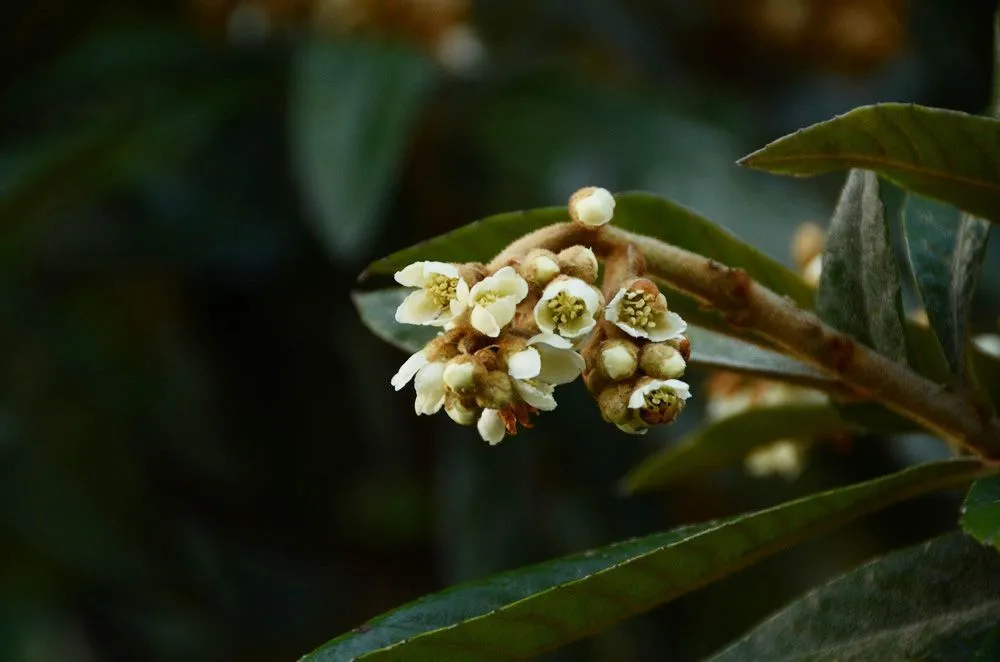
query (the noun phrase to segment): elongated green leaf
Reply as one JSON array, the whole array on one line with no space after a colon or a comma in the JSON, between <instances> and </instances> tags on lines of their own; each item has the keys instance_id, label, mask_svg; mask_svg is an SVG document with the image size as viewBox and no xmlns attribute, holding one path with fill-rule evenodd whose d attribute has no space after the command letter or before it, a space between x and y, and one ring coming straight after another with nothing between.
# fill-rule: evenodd
<instances>
[{"instance_id":1,"label":"elongated green leaf","mask_svg":"<svg viewBox=\"0 0 1000 662\"><path fill-rule=\"evenodd\" d=\"M836 387L836 383L810 367L779 354L707 330L689 327L688 335L692 343L692 354L690 364L698 366L720 368L818 388L832 389ZM390 288L368 292L356 292L351 296L364 324L378 337L409 353L419 351L438 331L436 327L409 325L397 323L394 317L395 311L408 292L403 288Z\"/></svg>"},{"instance_id":2,"label":"elongated green leaf","mask_svg":"<svg viewBox=\"0 0 1000 662\"><path fill-rule=\"evenodd\" d=\"M745 455L758 446L783 438L808 439L845 432L848 428L833 406L822 404L805 404L751 409L706 426L678 442L670 445L646 458L626 475L622 482L622 489L628 493L666 487L680 480L692 478L703 472L724 467L742 461Z\"/></svg>"},{"instance_id":3,"label":"elongated green leaf","mask_svg":"<svg viewBox=\"0 0 1000 662\"><path fill-rule=\"evenodd\" d=\"M616 195L614 224L620 228L654 237L717 260L730 266L743 268L754 278L780 294L787 295L804 307L812 307L813 292L798 275L721 227L682 206L647 193L628 192ZM417 260L463 261L487 261L516 238L550 224L568 220L566 207L553 207L493 216L400 251L369 265L367 274L390 274Z\"/></svg>"},{"instance_id":4,"label":"elongated green leaf","mask_svg":"<svg viewBox=\"0 0 1000 662\"><path fill-rule=\"evenodd\" d=\"M964 530L982 543L992 545L1000 551L1000 476L991 476L979 480L974 483L967 495L964 503L961 524Z\"/></svg>"},{"instance_id":5,"label":"elongated green leaf","mask_svg":"<svg viewBox=\"0 0 1000 662\"><path fill-rule=\"evenodd\" d=\"M390 288L368 292L353 292L352 299L362 321L376 336L408 353L417 352L436 335L439 329L429 326L402 324L395 321L395 311L409 292L406 288Z\"/></svg>"},{"instance_id":6,"label":"elongated green leaf","mask_svg":"<svg viewBox=\"0 0 1000 662\"><path fill-rule=\"evenodd\" d=\"M487 262L507 245L519 237L551 224L568 221L567 207L550 207L523 211L510 212L492 216L466 225L449 232L401 250L374 262L368 266L362 276L393 273L416 261L431 260L450 262Z\"/></svg>"},{"instance_id":7,"label":"elongated green leaf","mask_svg":"<svg viewBox=\"0 0 1000 662\"><path fill-rule=\"evenodd\" d=\"M690 364L698 366L716 368L828 390L836 388L836 382L812 367L780 354L716 332L696 327L689 327L687 333L692 349Z\"/></svg>"},{"instance_id":8,"label":"elongated green leaf","mask_svg":"<svg viewBox=\"0 0 1000 662\"><path fill-rule=\"evenodd\" d=\"M875 560L825 585L786 607L732 646L711 659L715 662L730 662L770 660L823 662L920 661L960 662L973 659L1000 618L1000 558L960 533L953 533Z\"/></svg>"},{"instance_id":9,"label":"elongated green leaf","mask_svg":"<svg viewBox=\"0 0 1000 662\"><path fill-rule=\"evenodd\" d=\"M908 254L917 284L932 327L940 342L951 371L958 375L960 382L965 371L964 349L967 341L967 324L969 311L988 241L990 225L987 221L959 211L953 207L911 194L907 198L903 213L903 226Z\"/></svg>"},{"instance_id":10,"label":"elongated green leaf","mask_svg":"<svg viewBox=\"0 0 1000 662\"><path fill-rule=\"evenodd\" d=\"M817 299L817 311L821 318L832 326L898 362L905 362L907 356L899 276L889 240L876 176L868 171L855 170L849 174L830 224Z\"/></svg>"},{"instance_id":11,"label":"elongated green leaf","mask_svg":"<svg viewBox=\"0 0 1000 662\"><path fill-rule=\"evenodd\" d=\"M792 544L899 500L966 482L982 472L979 462L964 459L923 465L879 479L807 497L775 507L713 523L677 529L465 584L424 598L386 614L330 642L303 658L303 662L330 662L348 659L432 661L471 659L524 659L598 631L624 618L640 613L731 573Z\"/></svg>"},{"instance_id":12,"label":"elongated green leaf","mask_svg":"<svg viewBox=\"0 0 1000 662\"><path fill-rule=\"evenodd\" d=\"M862 168L875 171L905 189L949 203L972 214L998 222L1000 215L1000 122L963 113L908 104L887 103L857 108L845 114L785 136L742 159L741 165L780 174L807 176L843 169Z\"/></svg>"},{"instance_id":13,"label":"elongated green leaf","mask_svg":"<svg viewBox=\"0 0 1000 662\"><path fill-rule=\"evenodd\" d=\"M365 248L380 228L380 214L395 176L411 128L422 106L422 101L431 83L433 68L420 54L389 43L337 42L315 39L303 42L296 53L290 107L291 134L294 160L304 195L321 236L330 250L338 257L345 257Z\"/></svg>"}]
</instances>

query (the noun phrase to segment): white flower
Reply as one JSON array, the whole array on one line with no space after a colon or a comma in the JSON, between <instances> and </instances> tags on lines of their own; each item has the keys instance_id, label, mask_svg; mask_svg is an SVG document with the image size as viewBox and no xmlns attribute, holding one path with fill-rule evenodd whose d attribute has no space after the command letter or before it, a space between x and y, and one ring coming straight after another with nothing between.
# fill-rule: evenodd
<instances>
[{"instance_id":1,"label":"white flower","mask_svg":"<svg viewBox=\"0 0 1000 662\"><path fill-rule=\"evenodd\" d=\"M764 477L777 474L788 480L793 480L799 476L804 466L805 448L800 444L788 439L781 439L754 450L745 457L744 464L748 473L755 477Z\"/></svg>"},{"instance_id":2,"label":"white flower","mask_svg":"<svg viewBox=\"0 0 1000 662\"><path fill-rule=\"evenodd\" d=\"M596 228L608 223L612 220L615 206L615 200L611 193L605 189L596 187L588 187L577 191L569 200L569 210L571 218L585 226L592 228Z\"/></svg>"},{"instance_id":3,"label":"white flower","mask_svg":"<svg viewBox=\"0 0 1000 662\"><path fill-rule=\"evenodd\" d=\"M654 342L661 342L678 338L683 335L687 328L687 323L677 314L667 310L666 297L661 293L654 294L646 290L621 288L612 299L605 310L605 318L633 337L646 338Z\"/></svg>"},{"instance_id":4,"label":"white flower","mask_svg":"<svg viewBox=\"0 0 1000 662\"><path fill-rule=\"evenodd\" d=\"M553 394L555 386L570 382L580 375L585 366L585 361L578 353L572 350L569 341L553 334L541 333L529 339L527 348L510 356L508 360L508 374L512 377L515 390L526 403L538 409L547 411L556 408L556 403Z\"/></svg>"},{"instance_id":5,"label":"white flower","mask_svg":"<svg viewBox=\"0 0 1000 662\"><path fill-rule=\"evenodd\" d=\"M558 334L567 338L576 338L590 332L596 324L596 318L601 306L601 297L594 288L578 278L560 278L548 284L534 309L534 318L541 331L550 334Z\"/></svg>"},{"instance_id":6,"label":"white flower","mask_svg":"<svg viewBox=\"0 0 1000 662\"><path fill-rule=\"evenodd\" d=\"M477 423L477 428L483 440L494 446L502 441L506 432L505 426L497 411L493 409L484 409Z\"/></svg>"},{"instance_id":7,"label":"white flower","mask_svg":"<svg viewBox=\"0 0 1000 662\"><path fill-rule=\"evenodd\" d=\"M425 353L422 349L407 359L391 380L391 384L397 392L401 389L413 378L417 394L414 407L417 415L425 414L429 415L438 412L444 404L445 396L445 387L443 378L446 362L429 362Z\"/></svg>"},{"instance_id":8,"label":"white flower","mask_svg":"<svg viewBox=\"0 0 1000 662\"><path fill-rule=\"evenodd\" d=\"M516 307L528 294L528 283L510 266L502 268L473 286L469 296L469 303L473 308L471 315L471 324L479 332L490 337L497 337L503 327L510 323L514 316Z\"/></svg>"},{"instance_id":9,"label":"white flower","mask_svg":"<svg viewBox=\"0 0 1000 662\"><path fill-rule=\"evenodd\" d=\"M675 379L661 380L647 378L630 394L628 408L635 411L635 419L617 426L624 431L634 434L642 434L649 425L672 422L683 407L685 402L690 396L689 384Z\"/></svg>"},{"instance_id":10,"label":"white flower","mask_svg":"<svg viewBox=\"0 0 1000 662\"><path fill-rule=\"evenodd\" d=\"M414 263L395 273L394 277L397 282L408 287L420 288L408 295L396 311L395 318L397 322L410 324L444 326L465 310L470 292L468 285L461 277L456 266L448 263L424 261Z\"/></svg>"}]
</instances>

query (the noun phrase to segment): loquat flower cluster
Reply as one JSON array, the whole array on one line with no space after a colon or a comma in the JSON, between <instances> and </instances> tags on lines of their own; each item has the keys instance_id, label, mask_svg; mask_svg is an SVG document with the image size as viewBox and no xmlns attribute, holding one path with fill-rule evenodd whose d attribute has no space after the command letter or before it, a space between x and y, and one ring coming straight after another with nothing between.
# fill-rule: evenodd
<instances>
[{"instance_id":1,"label":"loquat flower cluster","mask_svg":"<svg viewBox=\"0 0 1000 662\"><path fill-rule=\"evenodd\" d=\"M522 426L530 427L533 414L556 409L555 388L582 376L596 398L604 418L628 433L641 433L653 425L673 422L691 391L682 380L689 351L683 318L668 309L665 297L651 280L637 276L619 284L610 302L598 286L599 261L591 248L576 244L557 253L538 247L492 271L480 263L458 264L427 261L412 263L394 275L397 282L413 289L395 312L398 323L438 326L443 330L421 350L409 357L390 382L397 391L413 380L416 389L415 410L418 415L444 412L459 425L476 426L482 439L493 445ZM578 224L596 232L613 218L614 198L604 188L581 189L570 201L569 216Z\"/></svg>"}]
</instances>

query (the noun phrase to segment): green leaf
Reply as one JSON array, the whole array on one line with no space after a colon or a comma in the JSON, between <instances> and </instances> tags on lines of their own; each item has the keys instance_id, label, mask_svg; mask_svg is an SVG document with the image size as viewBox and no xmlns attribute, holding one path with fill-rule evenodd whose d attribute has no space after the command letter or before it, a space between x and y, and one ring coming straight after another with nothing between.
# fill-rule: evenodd
<instances>
[{"instance_id":1,"label":"green leaf","mask_svg":"<svg viewBox=\"0 0 1000 662\"><path fill-rule=\"evenodd\" d=\"M696 327L688 327L687 336L691 342L692 350L690 364L698 366L722 369L790 383L794 383L825 390L831 390L837 388L838 383L818 370L781 354L713 331Z\"/></svg>"},{"instance_id":2,"label":"green leaf","mask_svg":"<svg viewBox=\"0 0 1000 662\"><path fill-rule=\"evenodd\" d=\"M915 195L908 195L903 212L903 226L907 249L919 292L927 311L930 323L940 342L951 371L962 381L965 370L964 350L967 340L967 326L969 311L985 254L990 227L989 222L940 203Z\"/></svg>"},{"instance_id":3,"label":"green leaf","mask_svg":"<svg viewBox=\"0 0 1000 662\"><path fill-rule=\"evenodd\" d=\"M305 199L321 237L330 251L337 257L348 257L365 248L379 230L382 212L410 134L432 80L433 66L419 54L394 44L361 42L338 42L310 39L300 44L295 57L290 105L291 138L294 161Z\"/></svg>"},{"instance_id":4,"label":"green leaf","mask_svg":"<svg viewBox=\"0 0 1000 662\"><path fill-rule=\"evenodd\" d=\"M835 388L836 383L810 367L779 354L707 330L689 327L688 335L692 343L691 365L724 369L764 377L775 380L829 389ZM367 292L356 292L352 294L353 301L364 324L378 337L408 353L417 352L439 331L435 327L400 324L395 321L395 311L408 292L405 288L389 288Z\"/></svg>"},{"instance_id":5,"label":"green leaf","mask_svg":"<svg viewBox=\"0 0 1000 662\"><path fill-rule=\"evenodd\" d=\"M368 292L352 292L352 299L362 321L377 337L408 353L414 353L423 348L439 331L436 327L404 324L395 321L395 311L409 292L406 288L390 288Z\"/></svg>"},{"instance_id":6,"label":"green leaf","mask_svg":"<svg viewBox=\"0 0 1000 662\"><path fill-rule=\"evenodd\" d=\"M776 292L790 297L804 307L812 307L813 292L798 275L721 227L682 206L647 193L629 192L616 195L614 226L653 237L717 260L729 266L744 268L749 275ZM493 216L400 251L370 264L365 274L390 274L417 260L431 260L461 262L488 261L513 240L549 224L568 220L566 207L553 207Z\"/></svg>"},{"instance_id":7,"label":"green leaf","mask_svg":"<svg viewBox=\"0 0 1000 662\"><path fill-rule=\"evenodd\" d=\"M817 298L817 313L827 323L897 362L905 363L907 356L899 276L889 240L876 176L870 171L854 170L849 174L830 224Z\"/></svg>"},{"instance_id":8,"label":"green leaf","mask_svg":"<svg viewBox=\"0 0 1000 662\"><path fill-rule=\"evenodd\" d=\"M371 263L362 275L362 279L370 275L391 274L416 261L429 260L448 262L487 262L510 243L524 235L554 223L568 221L567 207L550 207L499 214L466 225L399 251Z\"/></svg>"},{"instance_id":9,"label":"green leaf","mask_svg":"<svg viewBox=\"0 0 1000 662\"><path fill-rule=\"evenodd\" d=\"M991 476L976 481L972 486L967 495L962 508L963 513L960 522L964 530L982 543L992 545L1000 551L1000 476Z\"/></svg>"},{"instance_id":10,"label":"green leaf","mask_svg":"<svg viewBox=\"0 0 1000 662\"><path fill-rule=\"evenodd\" d=\"M724 467L742 461L746 454L759 446L779 439L788 438L809 440L822 436L834 435L846 431L848 427L833 406L822 404L805 404L757 408L742 412L705 426L675 444L671 444L646 458L622 479L622 489L629 493L666 487L680 480L692 478L703 472Z\"/></svg>"},{"instance_id":11,"label":"green leaf","mask_svg":"<svg viewBox=\"0 0 1000 662\"><path fill-rule=\"evenodd\" d=\"M769 660L824 662L879 661L886 662L910 660L953 662L972 659L983 645L1000 618L1000 557L959 533L953 533L873 561L818 588L783 609L733 645L711 659L715 662L731 662Z\"/></svg>"},{"instance_id":12,"label":"green leaf","mask_svg":"<svg viewBox=\"0 0 1000 662\"><path fill-rule=\"evenodd\" d=\"M903 188L953 205L970 213L997 222L1000 216L1000 122L959 112L897 103L886 103L857 108L845 114L811 126L779 139L742 159L739 164L778 174L809 176L843 169L858 168L873 170Z\"/></svg>"},{"instance_id":13,"label":"green leaf","mask_svg":"<svg viewBox=\"0 0 1000 662\"><path fill-rule=\"evenodd\" d=\"M981 465L975 460L963 459L918 466L886 477L811 496L757 512L636 539L464 584L407 604L337 638L304 657L302 662L330 662L353 658L418 661L462 660L471 658L524 659L581 638L703 586L793 544L902 499L961 484L982 473Z\"/></svg>"}]
</instances>

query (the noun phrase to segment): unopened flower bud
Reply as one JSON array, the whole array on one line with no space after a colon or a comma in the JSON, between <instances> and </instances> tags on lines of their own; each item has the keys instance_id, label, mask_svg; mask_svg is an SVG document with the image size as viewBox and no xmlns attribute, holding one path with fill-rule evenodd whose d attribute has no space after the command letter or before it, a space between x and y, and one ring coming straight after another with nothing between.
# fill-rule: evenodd
<instances>
[{"instance_id":1,"label":"unopened flower bud","mask_svg":"<svg viewBox=\"0 0 1000 662\"><path fill-rule=\"evenodd\" d=\"M806 283L812 287L818 287L822 272L822 255L818 254L807 263L802 272L802 276Z\"/></svg>"},{"instance_id":2,"label":"unopened flower bud","mask_svg":"<svg viewBox=\"0 0 1000 662\"><path fill-rule=\"evenodd\" d=\"M480 378L485 374L485 369L475 363L472 357L465 355L460 355L450 360L443 372L443 380L447 387L457 393L468 393L475 389L477 371L481 373Z\"/></svg>"},{"instance_id":3,"label":"unopened flower bud","mask_svg":"<svg viewBox=\"0 0 1000 662\"><path fill-rule=\"evenodd\" d=\"M680 337L667 341L668 344L678 350L678 351L685 362L690 361L691 351L691 344L689 339L685 336L680 336Z\"/></svg>"},{"instance_id":4,"label":"unopened flower bud","mask_svg":"<svg viewBox=\"0 0 1000 662\"><path fill-rule=\"evenodd\" d=\"M531 285L544 286L560 273L560 267L555 253L545 249L534 249L528 253L521 267L521 274Z\"/></svg>"},{"instance_id":5,"label":"unopened flower bud","mask_svg":"<svg viewBox=\"0 0 1000 662\"><path fill-rule=\"evenodd\" d=\"M514 398L514 391L511 379L507 373L499 370L487 372L476 393L476 403L481 407L498 410L504 409L512 403Z\"/></svg>"},{"instance_id":6,"label":"unopened flower bud","mask_svg":"<svg viewBox=\"0 0 1000 662\"><path fill-rule=\"evenodd\" d=\"M501 442L505 436L506 432L506 428L502 419L497 411L492 409L484 409L477 422L477 428L482 438L491 445L495 445Z\"/></svg>"},{"instance_id":7,"label":"unopened flower bud","mask_svg":"<svg viewBox=\"0 0 1000 662\"><path fill-rule=\"evenodd\" d=\"M583 226L594 229L606 224L612 220L615 206L615 201L610 192L605 189L596 187L586 187L573 194L569 201L569 212L572 219Z\"/></svg>"},{"instance_id":8,"label":"unopened flower bud","mask_svg":"<svg viewBox=\"0 0 1000 662\"><path fill-rule=\"evenodd\" d=\"M679 351L670 345L659 343L651 343L643 347L640 356L640 366L646 375L663 380L679 378L683 375L686 368L686 362Z\"/></svg>"},{"instance_id":9,"label":"unopened flower bud","mask_svg":"<svg viewBox=\"0 0 1000 662\"><path fill-rule=\"evenodd\" d=\"M598 395L597 402L603 418L609 422L619 425L628 422L633 415L628 406L628 402L634 385L626 383L607 387Z\"/></svg>"},{"instance_id":10,"label":"unopened flower bud","mask_svg":"<svg viewBox=\"0 0 1000 662\"><path fill-rule=\"evenodd\" d=\"M449 417L456 423L460 425L467 426L473 425L476 421L480 414L480 409L468 403L463 403L462 399L454 394L448 394L445 403L445 410Z\"/></svg>"},{"instance_id":11,"label":"unopened flower bud","mask_svg":"<svg viewBox=\"0 0 1000 662\"><path fill-rule=\"evenodd\" d=\"M614 381L625 379L634 375L638 365L638 353L634 343L621 339L615 339L603 342L599 350L598 367L602 376Z\"/></svg>"},{"instance_id":12,"label":"unopened flower bud","mask_svg":"<svg viewBox=\"0 0 1000 662\"><path fill-rule=\"evenodd\" d=\"M793 258L799 269L806 270L807 266L823 252L825 241L825 232L817 223L808 222L800 225L796 230L793 236L791 250Z\"/></svg>"},{"instance_id":13,"label":"unopened flower bud","mask_svg":"<svg viewBox=\"0 0 1000 662\"><path fill-rule=\"evenodd\" d=\"M594 284L597 278L599 265L594 252L589 248L579 245L566 248L558 254L558 264L562 272L572 277L578 278L590 284Z\"/></svg>"}]
</instances>

